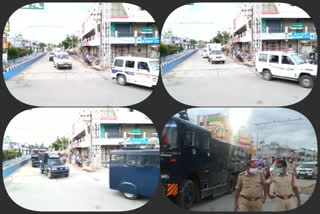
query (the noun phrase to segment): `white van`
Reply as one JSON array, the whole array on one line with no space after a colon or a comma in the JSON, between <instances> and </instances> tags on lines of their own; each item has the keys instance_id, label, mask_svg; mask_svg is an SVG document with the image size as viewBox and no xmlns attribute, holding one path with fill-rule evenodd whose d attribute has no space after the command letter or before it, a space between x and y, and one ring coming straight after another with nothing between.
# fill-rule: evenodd
<instances>
[{"instance_id":1,"label":"white van","mask_svg":"<svg viewBox=\"0 0 320 214\"><path fill-rule=\"evenodd\" d=\"M256 66L255 71L262 75L265 80L270 80L273 78L278 78L296 81L298 81L300 85L306 88L312 88L314 84L314 81L317 75L317 65L311 64L306 63L306 61L296 53L285 52L279 51L262 51L257 54L256 61Z\"/></svg>"},{"instance_id":2,"label":"white van","mask_svg":"<svg viewBox=\"0 0 320 214\"><path fill-rule=\"evenodd\" d=\"M202 57L205 58L207 58L209 54L209 49L208 48L204 48L202 53Z\"/></svg>"},{"instance_id":3,"label":"white van","mask_svg":"<svg viewBox=\"0 0 320 214\"><path fill-rule=\"evenodd\" d=\"M155 86L157 84L159 73L159 60L155 59L148 58L136 57L122 56L124 57L116 57L113 62L112 71L112 79L116 79L118 84L123 85L130 83L144 86L149 87Z\"/></svg>"}]
</instances>

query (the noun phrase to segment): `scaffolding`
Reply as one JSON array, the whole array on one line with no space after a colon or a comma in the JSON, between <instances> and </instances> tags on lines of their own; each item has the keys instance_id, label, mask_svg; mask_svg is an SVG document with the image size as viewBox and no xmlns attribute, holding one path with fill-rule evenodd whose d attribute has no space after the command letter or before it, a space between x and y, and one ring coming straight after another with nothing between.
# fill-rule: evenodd
<instances>
[{"instance_id":1,"label":"scaffolding","mask_svg":"<svg viewBox=\"0 0 320 214\"><path fill-rule=\"evenodd\" d=\"M252 59L255 61L256 54L260 51L262 50L262 42L261 35L262 23L261 19L262 3L252 3L252 42L251 46L252 50Z\"/></svg>"},{"instance_id":2,"label":"scaffolding","mask_svg":"<svg viewBox=\"0 0 320 214\"><path fill-rule=\"evenodd\" d=\"M112 59L111 50L111 43L110 39L111 37L111 11L112 3L101 3L101 47L101 51L100 55L102 59L103 65L106 68L110 68L111 66Z\"/></svg>"}]
</instances>

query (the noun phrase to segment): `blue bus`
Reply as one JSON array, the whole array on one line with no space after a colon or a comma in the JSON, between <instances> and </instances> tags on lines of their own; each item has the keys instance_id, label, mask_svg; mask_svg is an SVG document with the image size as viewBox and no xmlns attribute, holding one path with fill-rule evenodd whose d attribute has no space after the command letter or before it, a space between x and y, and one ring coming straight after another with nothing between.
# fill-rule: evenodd
<instances>
[{"instance_id":1,"label":"blue bus","mask_svg":"<svg viewBox=\"0 0 320 214\"><path fill-rule=\"evenodd\" d=\"M114 150L110 152L109 184L111 189L117 190L121 192L125 198L133 200L140 196L149 197L153 197L157 188L160 174L160 154L159 149L141 149L127 150Z\"/></svg>"}]
</instances>

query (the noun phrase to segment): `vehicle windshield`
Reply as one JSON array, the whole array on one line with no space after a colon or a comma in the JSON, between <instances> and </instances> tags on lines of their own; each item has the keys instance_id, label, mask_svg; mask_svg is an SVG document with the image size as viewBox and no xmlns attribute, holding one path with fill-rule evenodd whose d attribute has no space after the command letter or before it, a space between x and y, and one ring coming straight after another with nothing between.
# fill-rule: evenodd
<instances>
[{"instance_id":1,"label":"vehicle windshield","mask_svg":"<svg viewBox=\"0 0 320 214\"><path fill-rule=\"evenodd\" d=\"M315 164L301 164L299 168L314 168L315 166Z\"/></svg>"},{"instance_id":2,"label":"vehicle windshield","mask_svg":"<svg viewBox=\"0 0 320 214\"><path fill-rule=\"evenodd\" d=\"M300 56L296 54L292 54L291 57L295 64L299 65L302 64L306 64L306 61Z\"/></svg>"},{"instance_id":3,"label":"vehicle windshield","mask_svg":"<svg viewBox=\"0 0 320 214\"><path fill-rule=\"evenodd\" d=\"M211 51L211 54L214 55L221 55L221 51Z\"/></svg>"},{"instance_id":4,"label":"vehicle windshield","mask_svg":"<svg viewBox=\"0 0 320 214\"><path fill-rule=\"evenodd\" d=\"M177 125L175 121L171 120L166 124L164 131L163 132L163 139L164 141L162 145L161 143L161 147L164 149L169 150L177 149L178 148L177 131Z\"/></svg>"},{"instance_id":5,"label":"vehicle windshield","mask_svg":"<svg viewBox=\"0 0 320 214\"><path fill-rule=\"evenodd\" d=\"M159 71L159 61L150 61L149 63L153 71Z\"/></svg>"},{"instance_id":6,"label":"vehicle windshield","mask_svg":"<svg viewBox=\"0 0 320 214\"><path fill-rule=\"evenodd\" d=\"M61 160L59 159L48 159L48 164L51 165L62 165L63 164Z\"/></svg>"},{"instance_id":7,"label":"vehicle windshield","mask_svg":"<svg viewBox=\"0 0 320 214\"><path fill-rule=\"evenodd\" d=\"M58 58L63 59L69 59L69 56L66 54L62 55L59 55Z\"/></svg>"}]
</instances>

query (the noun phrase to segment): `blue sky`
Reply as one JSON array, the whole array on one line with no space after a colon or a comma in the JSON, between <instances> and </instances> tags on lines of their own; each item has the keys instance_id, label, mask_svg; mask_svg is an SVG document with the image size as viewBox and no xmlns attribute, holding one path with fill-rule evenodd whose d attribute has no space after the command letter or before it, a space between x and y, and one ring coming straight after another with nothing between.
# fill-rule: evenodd
<instances>
[{"instance_id":1,"label":"blue sky","mask_svg":"<svg viewBox=\"0 0 320 214\"><path fill-rule=\"evenodd\" d=\"M233 19L238 11L241 3L196 3L192 5L186 5L178 8L171 13L165 22L162 32L164 32L170 28L175 36L180 36L187 37L198 40L210 40L215 36L218 31L230 31L233 23Z\"/></svg>"},{"instance_id":2,"label":"blue sky","mask_svg":"<svg viewBox=\"0 0 320 214\"><path fill-rule=\"evenodd\" d=\"M19 9L14 12L9 19L10 23L10 34L13 35L16 33L22 33L23 37L27 39L36 40L43 42L50 43L58 43L62 41L67 34L77 34L81 28L81 24L88 15L88 12L91 7L92 3L44 3L45 10Z\"/></svg>"}]
</instances>

